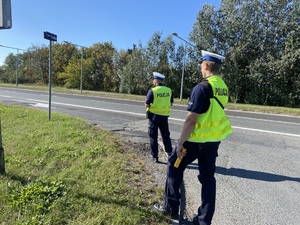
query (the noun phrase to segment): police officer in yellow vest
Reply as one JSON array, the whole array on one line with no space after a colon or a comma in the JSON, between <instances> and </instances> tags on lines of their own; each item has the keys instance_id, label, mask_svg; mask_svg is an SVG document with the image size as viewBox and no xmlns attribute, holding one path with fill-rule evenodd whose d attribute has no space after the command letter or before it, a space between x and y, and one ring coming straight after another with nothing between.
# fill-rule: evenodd
<instances>
[{"instance_id":1,"label":"police officer in yellow vest","mask_svg":"<svg viewBox=\"0 0 300 225\"><path fill-rule=\"evenodd\" d=\"M148 133L150 141L151 154L154 162L159 162L158 157L158 128L160 131L165 150L168 155L172 153L172 148L169 129L168 122L168 118L170 115L170 110L173 103L173 98L171 89L163 85L163 81L165 78L165 76L157 72L153 72L153 88L148 91L145 102L145 106L150 113L148 115Z\"/></svg>"},{"instance_id":2,"label":"police officer in yellow vest","mask_svg":"<svg viewBox=\"0 0 300 225\"><path fill-rule=\"evenodd\" d=\"M164 197L164 204L155 204L154 208L162 213L171 215L174 218L178 218L178 214L181 195L180 194L180 187L182 183L184 170L192 162L197 159L199 172L198 179L202 186L201 195L201 203L198 209L197 216L193 218L193 224L207 225L211 223L215 209L216 187L216 181L214 176L216 167L216 159L220 142L232 133L232 129L224 111L224 107L228 101L228 90L227 86L221 78L217 75L221 67L224 57L207 51L202 51L201 67L201 71L204 81L198 84L192 89L189 102L187 107L188 113L187 117L184 123L180 138L172 154L168 159L167 174ZM182 158L181 162L177 168L173 166L178 156ZM181 151L185 148L186 152Z\"/></svg>"}]
</instances>

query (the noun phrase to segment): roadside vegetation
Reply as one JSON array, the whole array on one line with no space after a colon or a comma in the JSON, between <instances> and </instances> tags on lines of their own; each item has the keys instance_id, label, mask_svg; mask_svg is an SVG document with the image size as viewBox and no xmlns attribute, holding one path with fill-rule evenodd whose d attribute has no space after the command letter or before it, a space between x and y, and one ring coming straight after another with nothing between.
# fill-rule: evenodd
<instances>
[{"instance_id":1,"label":"roadside vegetation","mask_svg":"<svg viewBox=\"0 0 300 225\"><path fill-rule=\"evenodd\" d=\"M5 174L0 174L0 218L1 224L35 225L42 224L61 225L66 224L111 225L126 224L130 225L139 224L168 224L168 218L163 217L152 210L152 206L162 195L163 189L157 187L149 172L136 152L129 148L124 148L122 138L93 126L81 119L58 113L53 113L50 122L47 118L47 112L19 106L11 106L0 103L0 111L2 132L2 141L5 154Z\"/></svg>"}]
</instances>

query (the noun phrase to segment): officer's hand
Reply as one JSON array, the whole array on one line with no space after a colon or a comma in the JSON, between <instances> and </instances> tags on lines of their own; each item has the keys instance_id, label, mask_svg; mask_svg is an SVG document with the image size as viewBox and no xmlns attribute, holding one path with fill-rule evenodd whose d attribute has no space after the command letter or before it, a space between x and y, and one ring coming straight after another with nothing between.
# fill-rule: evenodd
<instances>
[{"instance_id":1,"label":"officer's hand","mask_svg":"<svg viewBox=\"0 0 300 225\"><path fill-rule=\"evenodd\" d=\"M177 145L176 151L177 155L177 157L184 157L186 154L186 152L182 152L181 149L184 147L181 145Z\"/></svg>"}]
</instances>

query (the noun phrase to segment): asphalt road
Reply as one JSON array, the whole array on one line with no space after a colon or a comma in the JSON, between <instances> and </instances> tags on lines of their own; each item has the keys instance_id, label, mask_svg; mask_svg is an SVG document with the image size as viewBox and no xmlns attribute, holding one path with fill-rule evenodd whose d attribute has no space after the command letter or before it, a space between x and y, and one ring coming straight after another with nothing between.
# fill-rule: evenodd
<instances>
[{"instance_id":1,"label":"asphalt road","mask_svg":"<svg viewBox=\"0 0 300 225\"><path fill-rule=\"evenodd\" d=\"M227 115L233 127L234 133L221 143L217 165L216 177L217 181L217 199L215 215L213 221L213 225L300 225L300 117L285 116L226 110ZM83 118L99 125L103 128L120 134L127 135L131 138L143 142L147 142L147 121L145 117L145 110L143 102L137 101L123 100L53 93L51 95L51 112L49 108L49 92L44 92L0 87L0 101L5 103L33 107L47 111L50 116L52 112L60 112ZM200 200L200 185L197 179L197 165L195 161L190 165L185 174L184 181L185 204L188 217L192 217L196 213ZM169 121L172 140L174 144L179 137L183 123L187 114L185 106L172 106L172 111Z\"/></svg>"}]
</instances>

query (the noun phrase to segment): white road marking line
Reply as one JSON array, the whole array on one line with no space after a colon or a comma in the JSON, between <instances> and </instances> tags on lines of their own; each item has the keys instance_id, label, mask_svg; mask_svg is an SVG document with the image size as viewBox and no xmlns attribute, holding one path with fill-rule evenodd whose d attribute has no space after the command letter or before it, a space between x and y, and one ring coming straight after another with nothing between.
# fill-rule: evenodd
<instances>
[{"instance_id":1,"label":"white road marking line","mask_svg":"<svg viewBox=\"0 0 300 225\"><path fill-rule=\"evenodd\" d=\"M71 104L60 103L56 102L52 102L52 104L62 105L74 107L90 109L103 111L119 113L123 113L133 115L142 116L146 116L143 114L130 112L115 110L106 109L102 108L91 107L87 106L83 106ZM245 130L250 131L267 133L271 134L275 134L288 136L295 137L300 137L300 135L294 134L277 132L265 130L255 129L243 127L232 126L232 128L237 129ZM47 101L39 101L32 99L26 99L27 101L31 101L39 103L41 102L43 103L47 103ZM170 117L169 120L180 121L184 122L186 120L182 119L179 119ZM18 100L16 101L21 101L23 102L25 100Z\"/></svg>"}]
</instances>

